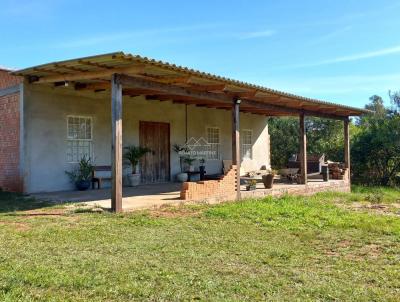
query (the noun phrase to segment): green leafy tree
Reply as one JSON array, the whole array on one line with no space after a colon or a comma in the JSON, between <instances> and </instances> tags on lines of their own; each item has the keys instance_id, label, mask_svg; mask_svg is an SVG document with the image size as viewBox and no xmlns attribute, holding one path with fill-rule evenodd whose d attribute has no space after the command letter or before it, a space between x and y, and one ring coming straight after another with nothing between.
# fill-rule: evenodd
<instances>
[{"instance_id":1,"label":"green leafy tree","mask_svg":"<svg viewBox=\"0 0 400 302\"><path fill-rule=\"evenodd\" d=\"M370 185L396 185L398 182L398 176L400 172L400 116L398 113L398 103L393 102L393 108L388 108L384 106L382 98L373 95L370 99L370 104L366 105L366 109L375 110L375 112L364 116L360 119L359 130L352 143L352 161L354 181Z\"/></svg>"},{"instance_id":2,"label":"green leafy tree","mask_svg":"<svg viewBox=\"0 0 400 302\"><path fill-rule=\"evenodd\" d=\"M325 154L328 159L336 161L343 160L344 155L343 140L343 123L336 120L307 117L305 123L307 138L307 154ZM271 118L269 122L269 130L271 142L271 163L274 168L281 168L286 166L291 155L299 153L299 122L298 118Z\"/></svg>"},{"instance_id":3,"label":"green leafy tree","mask_svg":"<svg viewBox=\"0 0 400 302\"><path fill-rule=\"evenodd\" d=\"M271 164L273 167L278 169L286 166L289 158L293 154L298 153L299 147L299 124L298 119L292 118L271 118L268 123L269 127L270 140L271 152Z\"/></svg>"},{"instance_id":4,"label":"green leafy tree","mask_svg":"<svg viewBox=\"0 0 400 302\"><path fill-rule=\"evenodd\" d=\"M307 154L325 154L326 158L333 161L343 161L344 157L344 145L343 122L338 120L315 118L309 118L306 120L307 142Z\"/></svg>"}]
</instances>

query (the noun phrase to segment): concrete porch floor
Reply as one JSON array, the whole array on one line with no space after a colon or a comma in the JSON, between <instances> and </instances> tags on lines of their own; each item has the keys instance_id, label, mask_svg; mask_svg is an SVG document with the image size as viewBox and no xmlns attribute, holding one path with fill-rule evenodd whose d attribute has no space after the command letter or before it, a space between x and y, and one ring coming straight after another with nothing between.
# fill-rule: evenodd
<instances>
[{"instance_id":1,"label":"concrete porch floor","mask_svg":"<svg viewBox=\"0 0 400 302\"><path fill-rule=\"evenodd\" d=\"M170 204L178 204L182 202L180 199L180 193L181 183L162 183L160 184L141 185L136 187L124 187L122 204L124 210L132 210L145 209ZM40 199L58 202L84 203L85 205L92 206L99 206L106 209L111 208L111 191L109 187L104 189L90 189L86 191L63 191L31 194L32 196Z\"/></svg>"},{"instance_id":2,"label":"concrete porch floor","mask_svg":"<svg viewBox=\"0 0 400 302\"><path fill-rule=\"evenodd\" d=\"M186 201L180 200L180 195L181 183L164 183L160 184L141 185L137 187L123 187L123 210L128 211L144 209L148 209L165 205L177 205ZM348 191L350 188L346 182L342 180L331 180L324 182L320 179L310 179L307 185L292 184L276 182L272 189L265 189L262 183L257 183L257 189L253 191L246 191L245 185L241 186L241 192L242 198L261 198L265 196L280 196L285 194L304 195L308 195L323 191ZM31 194L38 199L60 202L82 203L88 206L99 206L108 210L111 206L111 197L110 188L82 191L63 191Z\"/></svg>"}]
</instances>

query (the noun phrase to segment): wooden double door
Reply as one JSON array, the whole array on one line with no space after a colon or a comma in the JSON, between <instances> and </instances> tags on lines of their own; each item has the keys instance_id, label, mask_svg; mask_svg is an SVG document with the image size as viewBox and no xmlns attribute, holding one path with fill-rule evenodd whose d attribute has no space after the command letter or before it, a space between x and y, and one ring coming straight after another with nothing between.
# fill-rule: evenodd
<instances>
[{"instance_id":1,"label":"wooden double door","mask_svg":"<svg viewBox=\"0 0 400 302\"><path fill-rule=\"evenodd\" d=\"M155 122L139 121L139 141L141 146L149 148L152 151L148 153L141 159L141 183L158 183L170 181L170 123Z\"/></svg>"}]
</instances>

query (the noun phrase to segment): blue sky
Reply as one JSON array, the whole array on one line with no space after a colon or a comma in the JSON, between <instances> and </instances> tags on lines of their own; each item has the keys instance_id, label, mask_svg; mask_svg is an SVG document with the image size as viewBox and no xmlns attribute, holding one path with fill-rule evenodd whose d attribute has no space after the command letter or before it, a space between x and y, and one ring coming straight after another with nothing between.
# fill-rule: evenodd
<instances>
[{"instance_id":1,"label":"blue sky","mask_svg":"<svg viewBox=\"0 0 400 302\"><path fill-rule=\"evenodd\" d=\"M387 100L387 90L400 90L400 1L371 0L301 1L256 1L208 1L86 1L64 0L32 1L22 0L16 1L0 0L0 65L4 67L21 68L47 62L121 50L249 82L306 96L359 107L364 106L371 94L379 94Z\"/></svg>"}]
</instances>

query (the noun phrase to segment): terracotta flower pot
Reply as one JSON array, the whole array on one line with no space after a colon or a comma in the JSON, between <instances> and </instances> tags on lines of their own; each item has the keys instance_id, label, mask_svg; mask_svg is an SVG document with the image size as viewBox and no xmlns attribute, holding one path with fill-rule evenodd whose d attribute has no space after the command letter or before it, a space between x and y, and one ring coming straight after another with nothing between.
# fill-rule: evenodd
<instances>
[{"instance_id":1,"label":"terracotta flower pot","mask_svg":"<svg viewBox=\"0 0 400 302\"><path fill-rule=\"evenodd\" d=\"M262 180L265 188L270 189L273 187L274 175L275 174L267 174L262 176Z\"/></svg>"}]
</instances>

